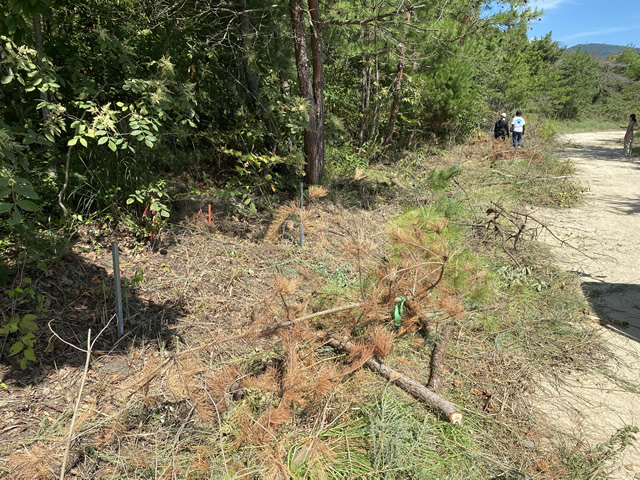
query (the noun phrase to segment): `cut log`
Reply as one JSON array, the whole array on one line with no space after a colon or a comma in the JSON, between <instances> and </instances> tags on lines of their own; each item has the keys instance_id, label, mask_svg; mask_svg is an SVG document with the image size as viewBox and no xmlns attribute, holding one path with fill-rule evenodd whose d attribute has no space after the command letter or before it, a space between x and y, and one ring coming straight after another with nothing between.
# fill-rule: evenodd
<instances>
[{"instance_id":1,"label":"cut log","mask_svg":"<svg viewBox=\"0 0 640 480\"><path fill-rule=\"evenodd\" d=\"M434 409L445 415L450 422L455 425L461 425L462 419L462 413L456 406L429 388L386 365L374 357L370 357L365 363L366 366L378 372L389 381L395 384L418 400L424 401ZM333 348L348 352L354 351L355 345L346 339L341 339L329 338L325 343Z\"/></svg>"}]
</instances>

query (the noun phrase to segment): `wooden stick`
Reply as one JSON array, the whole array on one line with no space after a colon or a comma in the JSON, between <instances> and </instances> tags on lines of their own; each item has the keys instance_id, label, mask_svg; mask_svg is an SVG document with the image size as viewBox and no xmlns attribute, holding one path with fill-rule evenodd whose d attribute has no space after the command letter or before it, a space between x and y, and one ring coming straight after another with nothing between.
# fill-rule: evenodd
<instances>
[{"instance_id":1,"label":"wooden stick","mask_svg":"<svg viewBox=\"0 0 640 480\"><path fill-rule=\"evenodd\" d=\"M462 413L457 407L432 390L386 365L374 357L370 357L364 364L370 368L377 371L384 377L391 382L395 384L414 397L425 402L446 416L453 425L461 425L462 419ZM348 352L354 351L355 345L346 339L341 339L329 338L325 343L334 348Z\"/></svg>"},{"instance_id":2,"label":"wooden stick","mask_svg":"<svg viewBox=\"0 0 640 480\"><path fill-rule=\"evenodd\" d=\"M212 209L211 208L211 204L208 204L208 224L211 225L211 213Z\"/></svg>"},{"instance_id":3,"label":"wooden stick","mask_svg":"<svg viewBox=\"0 0 640 480\"><path fill-rule=\"evenodd\" d=\"M399 181L397 177L393 176L391 178L392 183L396 185L398 187L402 189L403 189L407 188Z\"/></svg>"},{"instance_id":4,"label":"wooden stick","mask_svg":"<svg viewBox=\"0 0 640 480\"><path fill-rule=\"evenodd\" d=\"M340 312L345 310L349 310L357 308L363 305L361 303L354 303L345 305L331 309L318 312L291 320L292 321L283 322L266 328L260 331L257 336L259 337L271 335L276 331L283 328L293 325L300 322L312 319L318 317Z\"/></svg>"},{"instance_id":5,"label":"wooden stick","mask_svg":"<svg viewBox=\"0 0 640 480\"><path fill-rule=\"evenodd\" d=\"M442 378L441 376L444 369L444 359L446 354L446 350L451 336L452 330L450 326L446 325L443 329L442 335L438 341L437 341L432 353L430 364L431 374L426 387L438 393L442 384Z\"/></svg>"},{"instance_id":6,"label":"wooden stick","mask_svg":"<svg viewBox=\"0 0 640 480\"><path fill-rule=\"evenodd\" d=\"M67 441L63 458L60 475L60 480L64 480L66 473L68 459L71 445L73 441L73 435L74 425L76 420L81 399L87 375L91 356L91 351L92 347L91 340L91 329L88 329L87 342L86 359L82 378L80 387L73 412L73 414L69 431L69 435Z\"/></svg>"}]
</instances>

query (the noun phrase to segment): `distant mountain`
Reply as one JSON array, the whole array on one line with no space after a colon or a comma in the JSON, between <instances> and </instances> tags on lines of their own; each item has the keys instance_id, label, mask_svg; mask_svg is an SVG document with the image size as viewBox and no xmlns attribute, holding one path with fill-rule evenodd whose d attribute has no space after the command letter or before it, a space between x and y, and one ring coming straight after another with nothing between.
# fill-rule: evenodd
<instances>
[{"instance_id":1,"label":"distant mountain","mask_svg":"<svg viewBox=\"0 0 640 480\"><path fill-rule=\"evenodd\" d=\"M615 55L621 52L625 47L616 45L594 43L592 44L581 44L570 47L567 49L568 51L581 50L585 51L590 54L594 54L599 57L607 57L611 55ZM638 52L640 52L640 48L634 49Z\"/></svg>"}]
</instances>

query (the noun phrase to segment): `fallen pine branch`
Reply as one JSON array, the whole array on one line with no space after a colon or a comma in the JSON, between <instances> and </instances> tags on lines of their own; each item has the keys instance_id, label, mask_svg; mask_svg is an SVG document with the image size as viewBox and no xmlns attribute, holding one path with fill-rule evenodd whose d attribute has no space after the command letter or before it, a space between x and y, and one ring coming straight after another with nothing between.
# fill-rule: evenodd
<instances>
[{"instance_id":1,"label":"fallen pine branch","mask_svg":"<svg viewBox=\"0 0 640 480\"><path fill-rule=\"evenodd\" d=\"M144 382L138 385L130 394L136 393L147 386L163 369L169 363L175 361L177 357L185 357L200 351L232 341L244 339L249 336L253 336L257 338L273 335L277 330L314 318L361 307L364 303L354 303L345 305L322 311L294 319L290 321L279 323L265 328L254 334L243 333L216 340L178 352L170 354L161 365L157 367L148 375L148 379Z\"/></svg>"},{"instance_id":2,"label":"fallen pine branch","mask_svg":"<svg viewBox=\"0 0 640 480\"><path fill-rule=\"evenodd\" d=\"M445 415L453 425L461 425L462 419L462 413L457 407L431 389L384 364L375 357L370 357L364 364L370 368L379 372L382 376L419 400L421 400L428 404L434 409ZM355 345L347 339L341 339L329 338L325 343L335 349L345 351L349 353L355 349Z\"/></svg>"},{"instance_id":3,"label":"fallen pine branch","mask_svg":"<svg viewBox=\"0 0 640 480\"><path fill-rule=\"evenodd\" d=\"M362 303L354 303L345 305L307 315L285 322L279 323L265 328L256 335L259 337L268 336L274 334L277 330L308 320L318 317L332 314L347 310L351 310L362 306Z\"/></svg>"}]
</instances>

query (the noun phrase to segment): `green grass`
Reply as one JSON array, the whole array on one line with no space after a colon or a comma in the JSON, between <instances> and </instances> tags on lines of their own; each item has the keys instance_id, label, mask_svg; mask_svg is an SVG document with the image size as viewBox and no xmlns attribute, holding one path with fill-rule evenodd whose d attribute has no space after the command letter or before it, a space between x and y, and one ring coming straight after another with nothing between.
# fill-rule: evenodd
<instances>
[{"instance_id":1,"label":"green grass","mask_svg":"<svg viewBox=\"0 0 640 480\"><path fill-rule=\"evenodd\" d=\"M620 125L613 121L607 120L582 120L580 121L559 121L555 122L557 131L560 133L576 133L596 131L607 130L613 130L618 129Z\"/></svg>"}]
</instances>

